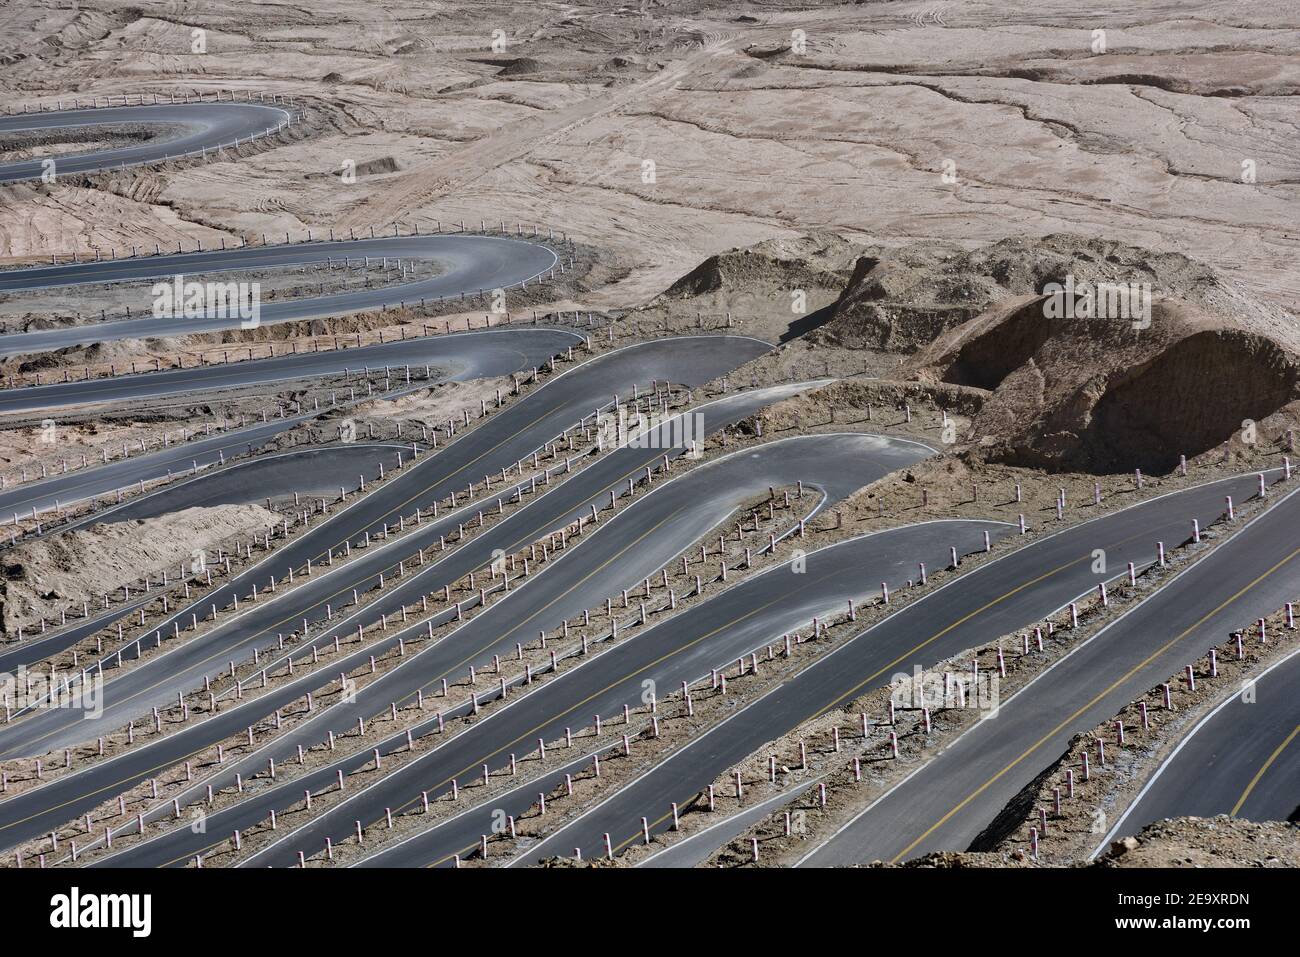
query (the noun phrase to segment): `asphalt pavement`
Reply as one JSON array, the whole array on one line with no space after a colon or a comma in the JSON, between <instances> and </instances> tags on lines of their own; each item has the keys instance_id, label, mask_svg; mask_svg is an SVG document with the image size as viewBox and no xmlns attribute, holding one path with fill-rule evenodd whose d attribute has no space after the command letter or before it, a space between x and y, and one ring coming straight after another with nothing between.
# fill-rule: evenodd
<instances>
[{"instance_id":1,"label":"asphalt pavement","mask_svg":"<svg viewBox=\"0 0 1300 957\"><path fill-rule=\"evenodd\" d=\"M609 832L616 852L641 838L640 817L648 817L652 833L670 826L669 804L687 805L722 772L802 722L888 683L896 673L908 675L989 639L1021 629L1095 589L1099 582L1121 578L1129 561L1141 568L1155 559L1158 540L1171 547L1189 537L1193 516L1206 525L1222 513L1223 496L1230 493L1239 501L1250 495L1256 479L1245 476L1162 496L1047 536L955 579L856 636L758 700L743 713L698 737L676 755L556 832L523 859L529 862L582 849L585 856L604 853L603 834ZM1098 548L1106 555L1106 571L1093 571ZM895 834L903 829L898 821L890 822ZM899 816L909 813L904 801Z\"/></svg>"},{"instance_id":2,"label":"asphalt pavement","mask_svg":"<svg viewBox=\"0 0 1300 957\"><path fill-rule=\"evenodd\" d=\"M1195 724L1161 762L1130 805L1095 849L1102 852L1116 837L1136 833L1148 823L1176 817L1208 817L1227 815L1257 821L1300 821L1300 669L1300 651L1293 651L1247 684L1233 689L1232 693Z\"/></svg>"},{"instance_id":3,"label":"asphalt pavement","mask_svg":"<svg viewBox=\"0 0 1300 957\"><path fill-rule=\"evenodd\" d=\"M850 493L865 476L867 481L930 454L931 450L912 442L852 434L793 437L725 457L684 475L639 498L568 550L543 574L524 582L444 639L358 692L355 701L342 702L280 740L222 771L225 779L238 770L250 774L270 758L323 740L328 729L341 733L355 726L357 718L384 714L393 700L404 706L414 702L417 691L435 697L441 678L462 676L471 662L481 670L518 643L533 640L539 630L550 631L671 562L738 505L765 492L769 485L791 485L801 479L810 486L803 511L810 514ZM589 701L590 690L608 685L606 658L626 655L622 645L560 678L540 700L530 695L509 720L504 712L454 740L454 750L432 752L431 761L384 782L374 801L386 800L390 790L409 790L450 761L464 760L460 749L484 751L484 762L499 766L512 739L497 740L557 708L567 713ZM278 800L291 804L302 795L300 782L278 795L261 794L245 807L242 803L211 823L213 828L239 827L266 816L268 803ZM676 653L673 668L708 669L704 661L734 658L732 645L721 641ZM148 864L165 863L201 850L205 844L178 832L150 849ZM824 585L790 604L785 612L803 622L809 609L827 602ZM317 840L315 829L341 826L333 818L317 823L282 849L291 861L297 846ZM685 632L675 626L653 630L671 643ZM368 802L362 808L348 807L354 816L385 805ZM791 590L803 593L803 579L792 575ZM618 710L624 699L611 699L604 707ZM627 642L638 645L651 636L649 632ZM653 639L644 652L657 658ZM329 777L333 770L314 772Z\"/></svg>"},{"instance_id":4,"label":"asphalt pavement","mask_svg":"<svg viewBox=\"0 0 1300 957\"><path fill-rule=\"evenodd\" d=\"M0 356L37 353L118 340L178 336L236 328L248 328L391 307L453 302L467 310L490 312L492 293L542 279L560 264L558 254L547 244L520 236L457 233L422 235L392 235L353 240L316 240L278 245L250 245L211 250L94 260L0 271L0 294L91 284L153 281L142 289L129 317L107 317L77 325L0 335ZM173 286L178 276L184 282L256 281L221 278L221 273L367 260L380 264L384 259L421 260L436 264L437 274L403 282L380 283L319 295L260 302L256 320L218 301L214 295L195 316L175 315L176 309L156 309L154 284Z\"/></svg>"},{"instance_id":5,"label":"asphalt pavement","mask_svg":"<svg viewBox=\"0 0 1300 957\"><path fill-rule=\"evenodd\" d=\"M148 138L115 148L66 152L53 157L53 167L47 165L45 157L0 164L0 184L79 174L88 174L133 165L161 162L168 158L261 136L289 121L292 114L288 108L261 102L200 102L191 103L165 103L16 113L0 116L0 134L35 133L58 130L104 131L103 136L112 137L114 128L130 128L148 132Z\"/></svg>"},{"instance_id":6,"label":"asphalt pavement","mask_svg":"<svg viewBox=\"0 0 1300 957\"><path fill-rule=\"evenodd\" d=\"M365 548L358 562L315 576L293 592L265 598L272 576L279 580L311 559L318 567L337 551L383 534L385 528L446 497L453 491L512 464L621 394L628 395L634 383L647 390L654 381L707 382L768 349L768 343L742 337L700 336L643 343L606 354L568 370L435 453L416 459L379 489L358 498L159 624L150 634L171 635L173 621L188 626L192 613L203 617L234 604L236 594L245 600L240 610L197 640L166 650L113 679L114 657L104 660L103 711L93 718L69 708L29 708L0 730L0 757L38 754L79 743L175 700L176 696L244 658L278 634L299 630L303 619L316 622L347 603L354 589L361 594L379 585L378 578L437 539L438 522L425 526L424 535L399 540L399 549ZM418 581L426 594L487 561L480 549L495 547L515 522L529 522L533 512L528 519L513 515L439 565L437 581L431 568L349 616L333 628L351 628L371 622L420 594L410 582ZM570 495L583 507L625 481L623 458L617 453L543 498L558 503ZM617 450L648 459L641 465L650 465L661 455L656 450ZM253 604L247 601L256 584L265 597ZM558 511L552 528L567 524L567 512ZM122 656L129 662L139 655L132 645Z\"/></svg>"},{"instance_id":7,"label":"asphalt pavement","mask_svg":"<svg viewBox=\"0 0 1300 957\"><path fill-rule=\"evenodd\" d=\"M1232 633L1293 599L1300 585L1300 546L1294 533L1300 526L1300 495L1278 488L1273 494L1287 496L1244 526L1233 536L1058 660L1028 684L1002 700L995 719L980 722L948 745L937 757L886 794L803 860L803 866L839 866L878 859L896 861L940 850L964 850L979 840L981 846L997 839L984 831L1040 772L1065 751L1071 736L1097 726L1139 695L1202 656ZM1214 797L1243 779L1223 777L1217 786L1204 779L1200 785ZM1249 492L1237 489L1239 502Z\"/></svg>"}]
</instances>

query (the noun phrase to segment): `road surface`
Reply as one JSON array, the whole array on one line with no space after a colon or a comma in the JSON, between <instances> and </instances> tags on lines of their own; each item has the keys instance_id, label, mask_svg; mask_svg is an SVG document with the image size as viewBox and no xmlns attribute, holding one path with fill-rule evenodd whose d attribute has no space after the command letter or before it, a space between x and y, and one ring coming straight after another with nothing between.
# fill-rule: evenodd
<instances>
[{"instance_id":1,"label":"road surface","mask_svg":"<svg viewBox=\"0 0 1300 957\"><path fill-rule=\"evenodd\" d=\"M490 307L464 298L531 283L547 275L560 261L551 247L519 237L464 234L439 234L232 248L198 252L164 254L0 271L0 292L17 292L83 284L140 281L173 283L178 275L184 281L234 270L265 270L280 267L364 259L420 259L436 263L439 271L435 276L320 295L261 303L257 326L442 300L464 301L467 309ZM116 340L176 336L252 326L234 310L214 308L194 317L174 316L164 310L155 315L153 286L142 291L130 318L108 318L74 326L0 335L0 356L50 351Z\"/></svg>"},{"instance_id":2,"label":"road surface","mask_svg":"<svg viewBox=\"0 0 1300 957\"><path fill-rule=\"evenodd\" d=\"M318 687L322 678L312 674L147 746L0 803L0 843L18 842L41 832L103 799L99 795L171 766L261 719L268 713ZM487 530L495 535L476 538L391 588L378 603L365 607L366 614L377 618L378 609L414 602L444 581L451 580L491 559L493 548L509 552L567 524L609 494L607 490L625 487L626 479L643 472L644 456L662 456L662 450L622 448ZM705 405L705 427L714 428L746 417L756 409L807 386L791 385L738 394ZM174 697L173 687L193 688L200 674L225 660L226 654L201 656L199 663L178 678L178 667L164 666L141 694L158 696L160 682L167 690L166 701ZM357 616L346 616L294 653L300 657L310 657L310 647L326 642L330 635L355 631ZM77 715L64 715L64 721L42 732L80 738L87 732L76 729ZM597 492L577 481L602 468L610 470ZM382 648L368 647L337 665L342 670L354 667ZM255 643L248 637L257 627L240 625L241 648L250 649ZM620 567L627 587L636 583L636 565ZM394 645L404 632L394 631L384 637L382 646ZM454 673L465 673L466 662L451 658ZM48 745L48 741L27 741L33 752ZM445 526L435 522L421 529L420 535ZM450 521L465 521L464 509L450 517ZM562 567L563 562L544 566L547 570ZM305 588L330 579L324 575ZM261 644L266 644L267 632L260 632ZM671 420L659 429L672 430ZM41 711L33 719L56 712ZM105 721L106 725L121 720L117 717ZM132 700L129 708L138 708L138 701ZM463 642L454 645L464 653ZM630 518L619 526L629 527ZM535 580L544 580L546 570ZM182 648L164 657L186 651Z\"/></svg>"},{"instance_id":3,"label":"road surface","mask_svg":"<svg viewBox=\"0 0 1300 957\"><path fill-rule=\"evenodd\" d=\"M303 619L325 619L329 605L340 609L352 595L378 586L381 572L391 577L397 565L456 526L447 514L392 548L365 548L357 561L317 576L293 591L249 604L254 584L266 589L273 574L278 579L310 560L322 565L331 552L382 534L387 525L431 505L473 480L508 467L638 382L643 390L671 375L691 385L710 381L746 360L767 351L768 343L743 337L707 336L654 341L607 353L562 374L435 453L421 457L380 488L354 501L158 625L155 633L171 635L173 621L188 626L191 614L208 615L212 606L223 609L241 595L246 601L237 613L196 640L166 651L103 685L104 714L92 720L68 707L17 711L14 722L0 728L0 758L37 754L83 742L175 700L176 693L188 691L222 671L230 660L241 661L277 634L298 630ZM589 502L604 498L662 455L658 450L622 448L450 555L329 629L316 642L342 628L345 633L453 581L490 560L490 550L510 540L511 529L527 526L533 538L566 524L573 508L585 511ZM724 404L718 424L748 415L764 402L754 398L736 400L735 413ZM550 524L533 520L542 510ZM629 456L638 463L627 469Z\"/></svg>"},{"instance_id":4,"label":"road surface","mask_svg":"<svg viewBox=\"0 0 1300 957\"><path fill-rule=\"evenodd\" d=\"M816 484L821 493L808 496L807 509L814 510L851 492L859 483L916 460L930 451L913 443L856 435L794 437L723 458L676 479L636 501L568 551L546 573L523 584L442 641L358 693L358 701L332 707L292 739L277 742L273 751L290 754L297 743L311 744L323 739L327 728L342 731L355 726L357 717L383 714L391 701L410 705L418 689L433 697L442 676L463 673L466 662L489 665L493 656L560 625L672 561L739 504L765 492L769 485ZM632 645L642 648L634 654L661 660L666 649L685 641L668 671L687 669L694 680L699 670L734 659L736 638L703 643L683 637L694 627L679 617L583 665L542 690L457 738L451 752L440 749L425 763L383 784L382 793L408 791L447 760L464 760L460 750L483 751L484 761L498 766L505 754L520 726L529 727L553 710L567 713L593 704L590 691L608 686L610 662L626 661ZM792 574L784 590L800 596L775 613L801 622L831 603L843 598L811 568L806 579ZM151 863L167 863L203 848L179 831L152 851ZM267 815L268 795L247 806L238 806L214 823L215 828L240 827ZM275 753L268 748L240 762L249 775ZM286 807L302 795L297 782L278 796ZM845 558L838 584L858 574ZM610 694L608 707L617 711L628 698ZM654 673L642 673L635 684L636 696L643 692L641 681ZM316 838L313 831L300 839L309 843ZM902 560L896 560L897 574L902 577ZM318 772L328 778L333 769ZM351 808L353 816L366 810Z\"/></svg>"},{"instance_id":5,"label":"road surface","mask_svg":"<svg viewBox=\"0 0 1300 957\"><path fill-rule=\"evenodd\" d=\"M763 697L740 715L700 736L663 764L551 836L523 859L528 863L582 848L584 856L604 853L603 834L609 832L616 852L641 839L640 817L648 817L653 833L672 824L667 811L673 801L684 807L716 777L767 743L808 719L888 683L895 674L911 674L915 667L926 668L963 650L1039 620L1095 588L1098 582L1121 577L1129 560L1141 567L1154 560L1158 540L1171 547L1187 538L1194 516L1204 525L1221 515L1224 494L1234 494L1239 501L1250 494L1256 479L1243 477L1169 494L1050 535L956 579L861 633ZM1097 548L1105 551L1108 570L1099 573L1092 570Z\"/></svg>"},{"instance_id":6,"label":"road surface","mask_svg":"<svg viewBox=\"0 0 1300 957\"><path fill-rule=\"evenodd\" d=\"M102 131L106 138L114 136L113 129L146 127L152 135L146 140L121 147L74 152L54 156L53 174L57 177L98 172L128 166L162 162L170 158L260 136L290 121L292 111L280 106L258 102L207 102L203 103L169 103L46 111L0 116L0 135L61 130ZM0 164L0 184L42 179L50 169L42 157Z\"/></svg>"},{"instance_id":7,"label":"road surface","mask_svg":"<svg viewBox=\"0 0 1300 957\"><path fill-rule=\"evenodd\" d=\"M803 866L839 866L878 859L897 861L938 850L964 850L972 844L1017 794L1065 750L1072 735L1091 729L1222 641L1234 629L1272 612L1294 597L1300 582L1300 546L1294 533L1300 525L1300 496L1292 492L1208 554L1074 649L1001 703L996 720L982 721L944 748L936 758L880 798L802 862ZM1229 784L1226 778L1218 785L1200 782L1210 793Z\"/></svg>"},{"instance_id":8,"label":"road surface","mask_svg":"<svg viewBox=\"0 0 1300 957\"><path fill-rule=\"evenodd\" d=\"M498 765L513 750L527 754L540 736L554 742L570 724L577 729L589 726L595 713L607 721L620 714L625 704L643 710L643 682L649 678L665 694L679 689L682 681L697 683L715 669L775 642L780 645L781 635L807 629L812 618L845 611L848 599L867 600L885 580L896 590L914 575L918 561L942 568L953 545L961 556L982 549L985 530L995 539L1011 530L1003 523L948 520L901 527L845 541L808 554L806 572L797 575L788 563L739 584L705 603L699 604L531 694L525 715L519 707L481 722L481 733L501 750L493 752L463 734L432 753L426 774L394 773L389 779L405 786L399 792L386 778L308 826L304 849L311 853L321 850L320 821L333 819L345 837L351 819L385 806L407 809L421 789L440 795L451 778L472 779L481 764L491 761ZM484 833L494 834L490 815L497 807L512 815L521 816L543 788L536 785L516 794L513 806L498 797L471 814L384 851L369 863L386 866L445 865L455 853L468 857ZM247 863L290 863L281 855L265 852ZM587 690L581 697L571 687L577 683ZM361 819L368 824L380 815L369 813ZM501 732L514 724L513 739ZM672 758L656 767L672 767Z\"/></svg>"},{"instance_id":9,"label":"road surface","mask_svg":"<svg viewBox=\"0 0 1300 957\"><path fill-rule=\"evenodd\" d=\"M1300 820L1300 651L1295 651L1270 667L1251 683L1248 696L1240 687L1191 728L1175 749L1161 764L1093 853L1102 851L1117 837L1135 833L1149 823L1174 817L1231 815L1256 821Z\"/></svg>"}]
</instances>

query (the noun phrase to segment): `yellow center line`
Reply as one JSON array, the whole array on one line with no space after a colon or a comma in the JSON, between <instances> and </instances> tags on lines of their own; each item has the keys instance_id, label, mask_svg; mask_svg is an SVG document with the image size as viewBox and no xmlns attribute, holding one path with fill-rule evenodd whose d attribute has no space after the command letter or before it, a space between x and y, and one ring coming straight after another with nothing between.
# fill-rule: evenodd
<instances>
[{"instance_id":1,"label":"yellow center line","mask_svg":"<svg viewBox=\"0 0 1300 957\"><path fill-rule=\"evenodd\" d=\"M891 859L891 863L899 863L916 847L979 796L1060 732L1115 690L1227 607L1234 603L1283 566L1300 554L1300 548L1297 548L1201 617L1173 638L1163 644L1056 725L1022 753L972 792Z\"/></svg>"},{"instance_id":2,"label":"yellow center line","mask_svg":"<svg viewBox=\"0 0 1300 957\"><path fill-rule=\"evenodd\" d=\"M1026 589L1090 559L1090 554L1064 563L1033 579L1026 581L958 619L894 659L816 712L805 720L815 720L846 700L850 700L866 686L893 668L912 657L927 646L946 635L961 625ZM643 836L639 831L612 848L616 854ZM885 624L898 615L904 614L912 606L908 605L872 626L867 632ZM657 827L672 815L668 811L648 823L651 828ZM1119 548L1140 538L1140 533L1121 540L1111 547ZM689 797L677 803L685 804ZM813 662L808 668L814 667L818 662Z\"/></svg>"},{"instance_id":3,"label":"yellow center line","mask_svg":"<svg viewBox=\"0 0 1300 957\"><path fill-rule=\"evenodd\" d=\"M1236 817L1256 786L1276 760L1300 733L1300 725L1297 725L1271 754L1253 777L1229 813L1231 817Z\"/></svg>"},{"instance_id":4,"label":"yellow center line","mask_svg":"<svg viewBox=\"0 0 1300 957\"><path fill-rule=\"evenodd\" d=\"M850 697L865 685L898 664L967 621L979 615L1025 589L1039 583L1091 558L1090 554L1064 563L1036 578L1027 581L962 617L892 661L817 712L814 717L820 716L840 702ZM708 634L675 652L669 654L630 674L616 680L604 688L556 716L548 719L514 740L520 741L542 727L571 713L593 698L598 697L617 685L641 673L647 668L652 667L695 644L751 617L775 603L771 602L755 609L750 613L721 626ZM450 783L452 779L474 769L489 759L498 755L511 745L507 744L482 760L478 761L434 786L440 787ZM639 832L613 847L616 854L637 839ZM454 852L424 866L433 867L451 860ZM669 813L660 816L650 823L651 828L659 825L669 817ZM1116 547L1121 546L1137 539L1141 535L1134 535L1120 541ZM397 809L399 813L415 803L413 799ZM460 851L472 850L472 845Z\"/></svg>"},{"instance_id":5,"label":"yellow center line","mask_svg":"<svg viewBox=\"0 0 1300 957\"><path fill-rule=\"evenodd\" d=\"M1061 565L1037 578L1027 581L956 620L894 659L819 710L806 720L814 720L832 709L839 703L856 695L862 688L878 678L890 669L910 658L924 648L966 622L1006 600L1019 592L1059 573L1087 559L1086 556ZM614 854L618 853L642 836L639 831L613 847ZM649 822L651 828L657 827L672 815L668 812ZM887 618L880 623L891 620Z\"/></svg>"},{"instance_id":6,"label":"yellow center line","mask_svg":"<svg viewBox=\"0 0 1300 957\"><path fill-rule=\"evenodd\" d=\"M513 744L524 740L554 721L560 720L592 700L599 697L620 684L714 636L719 633L756 615L785 599L779 598L766 603L739 617L621 677L615 679L604 687L561 712L544 720L506 744L428 789L440 788L500 754ZM530 621L598 573L660 527L682 512L684 508L676 510L604 562L523 622L518 627ZM499 635L480 646L479 653L499 641L505 635ZM395 809L398 814L417 803L413 799ZM832 570L824 575L814 578L812 582L822 582L836 573ZM452 855L448 855L426 866L431 867L451 859ZM166 866L193 855L188 854L159 866ZM408 695L402 700L408 700L414 695ZM461 664L473 657L469 656Z\"/></svg>"}]
</instances>

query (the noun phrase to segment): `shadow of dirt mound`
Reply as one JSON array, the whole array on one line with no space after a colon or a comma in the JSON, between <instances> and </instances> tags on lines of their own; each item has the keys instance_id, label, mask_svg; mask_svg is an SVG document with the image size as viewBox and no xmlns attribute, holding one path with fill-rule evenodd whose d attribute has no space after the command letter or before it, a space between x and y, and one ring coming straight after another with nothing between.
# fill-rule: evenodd
<instances>
[{"instance_id":1,"label":"shadow of dirt mound","mask_svg":"<svg viewBox=\"0 0 1300 957\"><path fill-rule=\"evenodd\" d=\"M798 338L818 328L830 320L834 314L833 305L829 305L814 311L799 319L792 321L784 333L779 336L779 342L784 343Z\"/></svg>"},{"instance_id":2,"label":"shadow of dirt mound","mask_svg":"<svg viewBox=\"0 0 1300 957\"><path fill-rule=\"evenodd\" d=\"M978 389L988 396L971 423L966 453L992 462L1051 471L1165 473L1178 465L1181 455L1194 458L1233 440L1268 442L1300 424L1300 358L1267 333L1245 329L1186 303L1163 299L1152 302L1149 322L1141 326L1113 319L1045 317L1043 296L1002 302L923 348L904 368L914 378Z\"/></svg>"},{"instance_id":3,"label":"shadow of dirt mound","mask_svg":"<svg viewBox=\"0 0 1300 957\"><path fill-rule=\"evenodd\" d=\"M1263 420L1297 397L1297 370L1292 360L1274 343L1261 337L1232 330L1198 332L1177 342L1143 368L1130 370L1113 378L1093 410L1091 425L1081 436L1077 459L1096 465L1104 463L1122 469L1140 467L1153 472L1165 471L1177 465L1180 454L1195 456L1217 446L1248 422Z\"/></svg>"},{"instance_id":4,"label":"shadow of dirt mound","mask_svg":"<svg viewBox=\"0 0 1300 957\"><path fill-rule=\"evenodd\" d=\"M1031 360L1051 337L1053 320L1044 317L1041 302L1035 300L1008 315L1003 321L961 345L941 380L947 383L990 390L996 389L1008 376Z\"/></svg>"}]
</instances>

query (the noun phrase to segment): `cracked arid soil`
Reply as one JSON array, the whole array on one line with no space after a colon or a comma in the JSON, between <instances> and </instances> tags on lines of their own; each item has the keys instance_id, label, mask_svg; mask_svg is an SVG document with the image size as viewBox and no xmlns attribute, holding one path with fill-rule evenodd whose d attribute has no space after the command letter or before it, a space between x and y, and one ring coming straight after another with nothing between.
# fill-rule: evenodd
<instances>
[{"instance_id":1,"label":"cracked arid soil","mask_svg":"<svg viewBox=\"0 0 1300 957\"><path fill-rule=\"evenodd\" d=\"M429 8L320 0L289 6L87 0L74 6L39 0L7 11L10 28L0 40L0 84L8 101L36 103L75 95L228 89L290 93L305 100L325 128L317 136L238 161L134 175L108 192L69 185L22 187L0 209L0 257L27 257L94 247L399 221L508 219L552 223L601 252L604 262L582 307L626 307L648 299L714 252L828 228L859 244L949 240L966 246L1066 232L1100 236L1202 260L1267 302L1295 302L1299 160L1294 147L1299 12L1284 5L1126 0L1097 13L1062 1L807 4L797 11L763 3L662 2L643 5L449 2ZM327 175L348 160L358 164L355 185ZM192 53L192 30L206 30L206 53Z\"/></svg>"}]
</instances>

